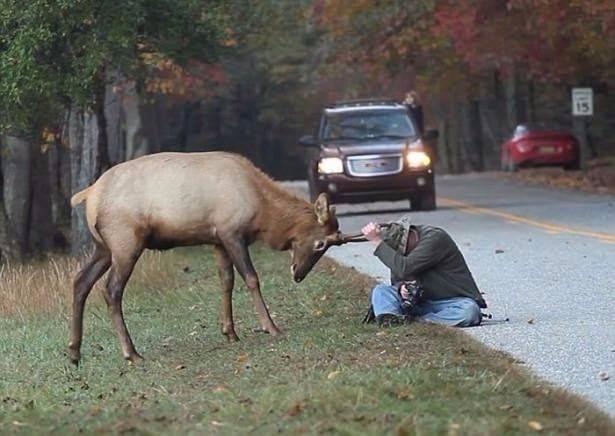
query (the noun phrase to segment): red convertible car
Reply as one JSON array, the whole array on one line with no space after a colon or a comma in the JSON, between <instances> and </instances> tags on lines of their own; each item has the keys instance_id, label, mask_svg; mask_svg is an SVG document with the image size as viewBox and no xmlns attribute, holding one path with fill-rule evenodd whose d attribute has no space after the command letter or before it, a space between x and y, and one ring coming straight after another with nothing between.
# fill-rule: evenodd
<instances>
[{"instance_id":1,"label":"red convertible car","mask_svg":"<svg viewBox=\"0 0 615 436\"><path fill-rule=\"evenodd\" d=\"M562 166L567 169L579 169L579 144L575 136L567 132L539 126L519 125L515 130L513 136L501 145L501 170L506 171L516 171L519 167L553 165Z\"/></svg>"}]
</instances>

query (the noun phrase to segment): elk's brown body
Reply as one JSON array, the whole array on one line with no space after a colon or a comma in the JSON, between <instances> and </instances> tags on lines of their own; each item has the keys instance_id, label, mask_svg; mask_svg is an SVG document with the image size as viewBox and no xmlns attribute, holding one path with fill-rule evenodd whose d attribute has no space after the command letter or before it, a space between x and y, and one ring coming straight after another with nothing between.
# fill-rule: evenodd
<instances>
[{"instance_id":1,"label":"elk's brown body","mask_svg":"<svg viewBox=\"0 0 615 436\"><path fill-rule=\"evenodd\" d=\"M73 309L69 355L75 364L80 360L84 303L93 285L109 269L104 295L126 359L133 361L139 358L124 322L121 303L124 288L143 249L163 249L181 246L205 244L213 244L222 286L222 332L231 340L238 340L234 327L231 298L234 281L233 265L237 270L250 290L262 329L274 335L280 334L269 314L260 292L259 281L249 256L247 246L258 239L276 250L292 250L291 272L296 282L301 281L330 245L342 243L334 211L323 194L313 205L287 192L243 157L225 152L204 153L163 153L146 156L117 165L105 173L90 187L74 195L70 203L75 206L85 200L87 223L96 245L93 253L75 279Z\"/></svg>"}]
</instances>

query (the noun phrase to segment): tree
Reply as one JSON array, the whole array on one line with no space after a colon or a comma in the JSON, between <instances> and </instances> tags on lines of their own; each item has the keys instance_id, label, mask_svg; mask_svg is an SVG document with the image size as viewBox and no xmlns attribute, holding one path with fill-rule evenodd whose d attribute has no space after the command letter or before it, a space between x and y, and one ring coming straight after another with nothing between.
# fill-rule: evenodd
<instances>
[{"instance_id":1,"label":"tree","mask_svg":"<svg viewBox=\"0 0 615 436\"><path fill-rule=\"evenodd\" d=\"M570 115L562 101L562 96L569 100L569 87L580 84L601 88L612 86L615 46L615 9L609 0L512 0L505 2L494 0L474 0L466 2L439 0L412 2L393 0L378 2L342 0L330 1L314 1L314 20L329 35L324 39L329 52L329 69L344 70L351 66L362 71L369 77L367 94L376 89L399 95L400 76L406 76L405 86L417 87L421 95L428 96L429 111L440 119L440 127L446 134L441 136L442 156L459 156L475 170L497 163L497 145L516 123L543 116L570 122ZM448 159L450 170L460 170L462 166L451 164L455 159ZM352 92L348 85L341 92Z\"/></svg>"},{"instance_id":2,"label":"tree","mask_svg":"<svg viewBox=\"0 0 615 436\"><path fill-rule=\"evenodd\" d=\"M37 143L42 126L68 124L66 139L71 151L71 171L73 192L83 188L94 180L109 164L106 131L105 105L106 85L112 75L119 75L128 79L143 80L148 70L143 60L144 54L153 54L183 63L195 58L208 63L217 56L226 38L225 13L222 1L209 1L206 5L196 0L131 0L120 2L109 0L34 0L26 3L16 0L0 0L0 68L3 73L0 77L0 125L2 133L23 138L31 138ZM75 248L80 249L83 245L83 214L73 216ZM21 159L22 171L32 163Z\"/></svg>"},{"instance_id":3,"label":"tree","mask_svg":"<svg viewBox=\"0 0 615 436\"><path fill-rule=\"evenodd\" d=\"M267 0L257 2L244 0L234 0L230 2L232 34L227 43L227 49L219 61L225 80L202 106L210 128L207 133L207 149L218 148L242 153L276 177L289 178L306 177L301 156L302 150L298 147L297 140L301 133L315 125L321 101L317 98L319 77L315 73L315 66L318 61L318 36L305 16L311 4L308 0L287 1Z\"/></svg>"}]
</instances>

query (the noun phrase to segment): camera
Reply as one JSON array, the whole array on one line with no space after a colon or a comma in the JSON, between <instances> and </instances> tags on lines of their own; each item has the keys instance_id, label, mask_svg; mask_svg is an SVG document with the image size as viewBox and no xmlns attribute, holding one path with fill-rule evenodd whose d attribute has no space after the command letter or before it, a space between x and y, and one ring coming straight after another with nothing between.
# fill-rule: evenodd
<instances>
[{"instance_id":1,"label":"camera","mask_svg":"<svg viewBox=\"0 0 615 436\"><path fill-rule=\"evenodd\" d=\"M409 312L418 305L423 296L423 289L417 280L411 280L409 281L405 281L401 283L399 288L401 297L401 291L402 286L404 286L408 292L408 298L400 297L403 299L401 305L404 312Z\"/></svg>"}]
</instances>

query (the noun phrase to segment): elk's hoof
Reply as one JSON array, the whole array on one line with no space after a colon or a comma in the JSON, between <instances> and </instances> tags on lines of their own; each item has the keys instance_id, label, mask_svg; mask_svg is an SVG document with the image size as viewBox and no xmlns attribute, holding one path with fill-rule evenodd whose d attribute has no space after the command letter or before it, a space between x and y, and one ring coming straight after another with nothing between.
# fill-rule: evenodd
<instances>
[{"instance_id":1,"label":"elk's hoof","mask_svg":"<svg viewBox=\"0 0 615 436\"><path fill-rule=\"evenodd\" d=\"M284 335L284 332L278 328L277 327L275 328L269 329L267 332L272 335L270 336L276 337L280 337Z\"/></svg>"},{"instance_id":2,"label":"elk's hoof","mask_svg":"<svg viewBox=\"0 0 615 436\"><path fill-rule=\"evenodd\" d=\"M137 365L145 360L144 359L142 356L135 352L135 353L130 355L124 358L128 361L129 366L130 365Z\"/></svg>"},{"instance_id":3,"label":"elk's hoof","mask_svg":"<svg viewBox=\"0 0 615 436\"><path fill-rule=\"evenodd\" d=\"M73 365L78 366L80 361L80 351L76 349L69 348L68 352L68 356L70 361Z\"/></svg>"},{"instance_id":4,"label":"elk's hoof","mask_svg":"<svg viewBox=\"0 0 615 436\"><path fill-rule=\"evenodd\" d=\"M223 333L226 337L228 342L238 342L239 340L239 339L238 335L234 332L223 332Z\"/></svg>"}]
</instances>

